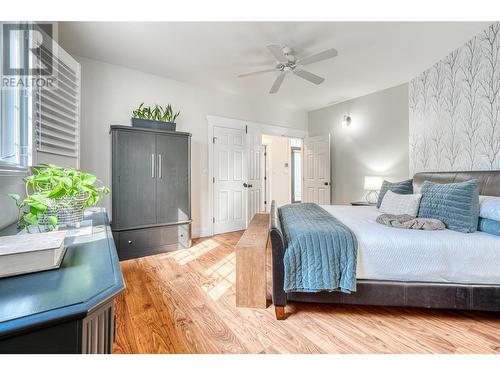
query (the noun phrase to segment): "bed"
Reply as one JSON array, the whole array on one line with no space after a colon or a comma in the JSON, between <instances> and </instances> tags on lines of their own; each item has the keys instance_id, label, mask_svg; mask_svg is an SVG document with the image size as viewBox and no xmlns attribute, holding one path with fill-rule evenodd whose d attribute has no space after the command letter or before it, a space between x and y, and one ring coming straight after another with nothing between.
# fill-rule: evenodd
<instances>
[{"instance_id":1,"label":"bed","mask_svg":"<svg viewBox=\"0 0 500 375\"><path fill-rule=\"evenodd\" d=\"M349 294L337 292L284 292L284 257L286 246L276 205L272 203L270 215L270 236L272 247L273 285L273 299L277 319L285 319L285 306L289 301L326 303L435 308L489 311L500 311L500 238L483 232L465 234L446 229L441 231L420 231L387 227L374 222L380 212L374 207L336 206L321 206L352 230L356 236L358 245L356 292ZM448 172L418 173L413 177L414 191L418 192L423 182L427 180L441 183L460 182L474 178L478 179L479 195L500 196L500 171L475 171L471 172Z\"/></svg>"}]
</instances>

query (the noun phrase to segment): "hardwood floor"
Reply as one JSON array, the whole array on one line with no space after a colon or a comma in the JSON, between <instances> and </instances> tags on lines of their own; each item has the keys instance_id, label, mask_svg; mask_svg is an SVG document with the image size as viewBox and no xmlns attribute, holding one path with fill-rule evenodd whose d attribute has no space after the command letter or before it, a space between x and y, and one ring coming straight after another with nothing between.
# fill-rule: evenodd
<instances>
[{"instance_id":1,"label":"hardwood floor","mask_svg":"<svg viewBox=\"0 0 500 375\"><path fill-rule=\"evenodd\" d=\"M272 304L266 310L235 308L235 258L234 247L243 232L235 232L222 235L194 240L190 249L125 261L121 265L127 288L116 304L117 315L115 353L500 353L500 314L413 309L342 306L310 304L290 304L286 310L293 313L285 321L276 321Z\"/></svg>"}]
</instances>

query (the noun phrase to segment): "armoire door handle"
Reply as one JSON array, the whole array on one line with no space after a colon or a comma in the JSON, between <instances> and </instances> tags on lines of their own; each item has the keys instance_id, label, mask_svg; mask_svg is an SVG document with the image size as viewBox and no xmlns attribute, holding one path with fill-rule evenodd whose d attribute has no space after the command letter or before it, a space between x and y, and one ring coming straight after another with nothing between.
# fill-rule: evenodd
<instances>
[{"instance_id":1,"label":"armoire door handle","mask_svg":"<svg viewBox=\"0 0 500 375\"><path fill-rule=\"evenodd\" d=\"M151 155L151 178L155 179L155 157L154 153L152 154Z\"/></svg>"},{"instance_id":2,"label":"armoire door handle","mask_svg":"<svg viewBox=\"0 0 500 375\"><path fill-rule=\"evenodd\" d=\"M162 176L162 155L160 154L158 154L158 176L161 180Z\"/></svg>"}]
</instances>

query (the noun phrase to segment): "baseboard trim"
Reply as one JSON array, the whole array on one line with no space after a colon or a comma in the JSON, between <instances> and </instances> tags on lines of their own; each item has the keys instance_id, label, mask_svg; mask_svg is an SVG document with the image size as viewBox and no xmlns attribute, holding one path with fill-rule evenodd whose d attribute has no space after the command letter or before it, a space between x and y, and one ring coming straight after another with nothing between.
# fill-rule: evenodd
<instances>
[{"instance_id":1,"label":"baseboard trim","mask_svg":"<svg viewBox=\"0 0 500 375\"><path fill-rule=\"evenodd\" d=\"M212 235L210 231L210 229L192 228L192 238L196 238L195 239L203 237L208 237Z\"/></svg>"}]
</instances>

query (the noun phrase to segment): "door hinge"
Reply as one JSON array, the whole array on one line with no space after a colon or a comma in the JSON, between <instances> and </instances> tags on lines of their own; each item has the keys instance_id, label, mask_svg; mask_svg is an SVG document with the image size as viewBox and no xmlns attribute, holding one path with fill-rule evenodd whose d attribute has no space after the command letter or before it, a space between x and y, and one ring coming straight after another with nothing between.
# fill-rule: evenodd
<instances>
[{"instance_id":1,"label":"door hinge","mask_svg":"<svg viewBox=\"0 0 500 375\"><path fill-rule=\"evenodd\" d=\"M248 125L245 125L245 133L248 134Z\"/></svg>"},{"instance_id":2,"label":"door hinge","mask_svg":"<svg viewBox=\"0 0 500 375\"><path fill-rule=\"evenodd\" d=\"M267 156L267 152L264 152L264 156Z\"/></svg>"},{"instance_id":3,"label":"door hinge","mask_svg":"<svg viewBox=\"0 0 500 375\"><path fill-rule=\"evenodd\" d=\"M264 201L265 206L267 203L267 201Z\"/></svg>"},{"instance_id":4,"label":"door hinge","mask_svg":"<svg viewBox=\"0 0 500 375\"><path fill-rule=\"evenodd\" d=\"M215 223L215 217L213 217L213 223Z\"/></svg>"},{"instance_id":5,"label":"door hinge","mask_svg":"<svg viewBox=\"0 0 500 375\"><path fill-rule=\"evenodd\" d=\"M267 177L265 175L264 180L267 180Z\"/></svg>"},{"instance_id":6,"label":"door hinge","mask_svg":"<svg viewBox=\"0 0 500 375\"><path fill-rule=\"evenodd\" d=\"M215 177L213 177L213 183L215 183Z\"/></svg>"},{"instance_id":7,"label":"door hinge","mask_svg":"<svg viewBox=\"0 0 500 375\"><path fill-rule=\"evenodd\" d=\"M213 137L213 142L215 145L217 137Z\"/></svg>"}]
</instances>

